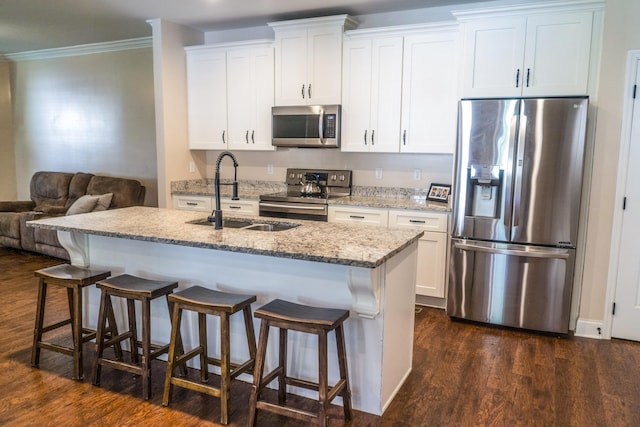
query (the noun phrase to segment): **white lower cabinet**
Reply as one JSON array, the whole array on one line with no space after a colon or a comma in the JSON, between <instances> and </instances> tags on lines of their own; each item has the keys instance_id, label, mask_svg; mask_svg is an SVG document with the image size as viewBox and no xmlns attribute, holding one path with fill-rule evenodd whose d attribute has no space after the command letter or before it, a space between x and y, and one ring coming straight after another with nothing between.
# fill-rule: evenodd
<instances>
[{"instance_id":1,"label":"white lower cabinet","mask_svg":"<svg viewBox=\"0 0 640 427\"><path fill-rule=\"evenodd\" d=\"M328 222L339 223L357 223L369 225L376 225L386 227L388 223L388 210L386 209L367 208L350 206L328 206Z\"/></svg>"},{"instance_id":2,"label":"white lower cabinet","mask_svg":"<svg viewBox=\"0 0 640 427\"><path fill-rule=\"evenodd\" d=\"M215 209L215 197L211 196L173 195L173 209L200 211L210 213ZM248 200L244 199L235 201L229 197L225 197L220 200L221 209L224 214L239 214L258 215L258 200Z\"/></svg>"},{"instance_id":3,"label":"white lower cabinet","mask_svg":"<svg viewBox=\"0 0 640 427\"><path fill-rule=\"evenodd\" d=\"M389 227L396 227L401 228L405 227L420 228L426 231L419 241L416 283L416 294L430 297L445 298L447 247L448 214L418 211L396 210L389 210Z\"/></svg>"},{"instance_id":4,"label":"white lower cabinet","mask_svg":"<svg viewBox=\"0 0 640 427\"><path fill-rule=\"evenodd\" d=\"M394 228L420 228L425 232L418 242L418 255L416 281L416 294L436 298L445 298L448 228L448 213L391 209L370 208L351 206L333 206L328 207L328 222L339 223L356 223Z\"/></svg>"}]
</instances>

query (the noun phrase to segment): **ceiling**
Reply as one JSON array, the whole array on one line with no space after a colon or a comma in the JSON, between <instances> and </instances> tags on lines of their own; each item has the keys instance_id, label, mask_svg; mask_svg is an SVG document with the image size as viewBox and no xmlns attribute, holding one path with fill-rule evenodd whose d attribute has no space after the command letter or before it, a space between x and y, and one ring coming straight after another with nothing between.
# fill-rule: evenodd
<instances>
[{"instance_id":1,"label":"ceiling","mask_svg":"<svg viewBox=\"0 0 640 427\"><path fill-rule=\"evenodd\" d=\"M6 54L151 36L151 27L145 21L149 19L160 18L204 31L209 31L262 25L272 21L345 13L356 16L367 14L474 2L479 0L0 0L0 54Z\"/></svg>"}]
</instances>

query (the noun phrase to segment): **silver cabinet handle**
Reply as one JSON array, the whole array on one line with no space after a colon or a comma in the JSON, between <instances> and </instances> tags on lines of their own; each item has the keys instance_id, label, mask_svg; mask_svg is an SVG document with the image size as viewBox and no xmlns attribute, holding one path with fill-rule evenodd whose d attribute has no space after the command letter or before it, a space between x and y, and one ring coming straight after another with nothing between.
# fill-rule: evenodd
<instances>
[{"instance_id":1,"label":"silver cabinet handle","mask_svg":"<svg viewBox=\"0 0 640 427\"><path fill-rule=\"evenodd\" d=\"M247 130L245 135L245 139L247 144L249 143L248 138L248 130Z\"/></svg>"},{"instance_id":2,"label":"silver cabinet handle","mask_svg":"<svg viewBox=\"0 0 640 427\"><path fill-rule=\"evenodd\" d=\"M226 143L225 138L225 132L227 131L223 130L222 135L222 141L224 145Z\"/></svg>"},{"instance_id":3,"label":"silver cabinet handle","mask_svg":"<svg viewBox=\"0 0 640 427\"><path fill-rule=\"evenodd\" d=\"M526 87L529 87L530 77L530 68L527 68L526 83Z\"/></svg>"},{"instance_id":4,"label":"silver cabinet handle","mask_svg":"<svg viewBox=\"0 0 640 427\"><path fill-rule=\"evenodd\" d=\"M364 135L364 143L366 146L367 142L367 130L365 130Z\"/></svg>"},{"instance_id":5,"label":"silver cabinet handle","mask_svg":"<svg viewBox=\"0 0 640 427\"><path fill-rule=\"evenodd\" d=\"M199 204L196 202L186 202L186 205L191 206L196 206Z\"/></svg>"},{"instance_id":6,"label":"silver cabinet handle","mask_svg":"<svg viewBox=\"0 0 640 427\"><path fill-rule=\"evenodd\" d=\"M241 206L231 205L229 205L228 208L231 209L241 209Z\"/></svg>"},{"instance_id":7,"label":"silver cabinet handle","mask_svg":"<svg viewBox=\"0 0 640 427\"><path fill-rule=\"evenodd\" d=\"M406 128L403 132L403 145L406 145L406 131L407 133Z\"/></svg>"},{"instance_id":8,"label":"silver cabinet handle","mask_svg":"<svg viewBox=\"0 0 640 427\"><path fill-rule=\"evenodd\" d=\"M490 246L479 245L468 243L456 242L454 245L455 248L467 251L473 251L515 256L519 256L533 258L552 258L567 259L570 255L569 251L564 249L550 248L546 248L542 250L511 249L490 247Z\"/></svg>"},{"instance_id":9,"label":"silver cabinet handle","mask_svg":"<svg viewBox=\"0 0 640 427\"><path fill-rule=\"evenodd\" d=\"M412 223L424 224L427 222L424 220L420 220L410 219L409 222Z\"/></svg>"},{"instance_id":10,"label":"silver cabinet handle","mask_svg":"<svg viewBox=\"0 0 640 427\"><path fill-rule=\"evenodd\" d=\"M312 96L311 88L311 84L309 84L308 87L308 96L310 100Z\"/></svg>"},{"instance_id":11,"label":"silver cabinet handle","mask_svg":"<svg viewBox=\"0 0 640 427\"><path fill-rule=\"evenodd\" d=\"M254 136L255 130L252 130L251 136L252 144L255 144L255 141Z\"/></svg>"},{"instance_id":12,"label":"silver cabinet handle","mask_svg":"<svg viewBox=\"0 0 640 427\"><path fill-rule=\"evenodd\" d=\"M365 219L365 216L355 215L350 215L350 218L355 219Z\"/></svg>"},{"instance_id":13,"label":"silver cabinet handle","mask_svg":"<svg viewBox=\"0 0 640 427\"><path fill-rule=\"evenodd\" d=\"M323 206L316 207L308 206L301 206L293 204L278 204L264 203L260 203L259 206L267 207L286 208L296 209L303 210L317 210L324 211L325 208L323 204Z\"/></svg>"},{"instance_id":14,"label":"silver cabinet handle","mask_svg":"<svg viewBox=\"0 0 640 427\"><path fill-rule=\"evenodd\" d=\"M371 145L374 145L375 142L374 141L375 130L372 130L371 137Z\"/></svg>"},{"instance_id":15,"label":"silver cabinet handle","mask_svg":"<svg viewBox=\"0 0 640 427\"><path fill-rule=\"evenodd\" d=\"M516 83L515 87L518 88L519 86L520 73L520 69L518 67L516 75Z\"/></svg>"},{"instance_id":16,"label":"silver cabinet handle","mask_svg":"<svg viewBox=\"0 0 640 427\"><path fill-rule=\"evenodd\" d=\"M303 84L302 87L301 92L303 100L305 97L304 88L305 90L305 84Z\"/></svg>"}]
</instances>

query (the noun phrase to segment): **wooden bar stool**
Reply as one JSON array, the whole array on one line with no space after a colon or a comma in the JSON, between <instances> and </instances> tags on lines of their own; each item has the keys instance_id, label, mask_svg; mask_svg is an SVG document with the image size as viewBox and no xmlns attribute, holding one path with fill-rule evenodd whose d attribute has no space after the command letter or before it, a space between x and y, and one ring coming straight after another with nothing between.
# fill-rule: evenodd
<instances>
[{"instance_id":1,"label":"wooden bar stool","mask_svg":"<svg viewBox=\"0 0 640 427\"><path fill-rule=\"evenodd\" d=\"M221 423L227 425L229 420L229 406L231 381L243 372L250 371L254 366L256 354L256 343L250 304L256 301L256 296L234 294L217 291L198 286L194 286L168 296L168 300L173 304L172 326L167 368L164 388L163 405L168 406L171 400L174 385L218 397L221 401ZM230 362L230 315L243 311L249 354L249 359L241 364ZM186 353L178 355L176 349L176 345L180 340L180 325L183 310L189 310L198 313L199 346ZM220 344L221 350L220 359L208 357L206 318L207 314L220 317ZM177 366L185 367L186 362L196 356L200 357L200 383L183 378L175 378L174 371ZM215 365L221 367L221 378L220 389L206 384L208 380L208 365Z\"/></svg>"},{"instance_id":2,"label":"wooden bar stool","mask_svg":"<svg viewBox=\"0 0 640 427\"><path fill-rule=\"evenodd\" d=\"M41 348L73 356L73 380L83 380L83 357L82 344L96 337L96 330L83 328L82 315L83 301L82 294L82 288L93 284L110 276L111 271L98 270L78 267L67 264L63 264L34 271L34 275L39 278L36 317L31 362L32 367L39 367ZM67 288L67 294L70 314L69 318L47 326L43 326L48 284ZM67 347L49 342L43 341L43 334L66 325L71 325L73 341L73 347ZM115 323L110 315L109 320L109 328L115 328ZM121 356L121 351L117 354Z\"/></svg>"},{"instance_id":3,"label":"wooden bar stool","mask_svg":"<svg viewBox=\"0 0 640 427\"><path fill-rule=\"evenodd\" d=\"M342 396L344 415L347 420L351 419L351 396L348 375L343 324L350 314L347 310L306 306L277 299L254 311L255 317L262 319L252 388L249 405L249 426L255 425L256 411L260 409L291 417L306 422L323 426L327 426L327 411L332 400L338 395ZM287 330L293 330L318 335L319 365L319 378L317 383L287 376ZM319 408L317 413L305 411L286 406L286 384L318 391ZM279 366L263 378L264 365L270 326L279 327ZM330 330L335 330L340 378L334 386L329 389L327 360L328 356L327 335ZM262 389L276 378L278 379L278 404L259 400Z\"/></svg>"},{"instance_id":4,"label":"wooden bar stool","mask_svg":"<svg viewBox=\"0 0 640 427\"><path fill-rule=\"evenodd\" d=\"M150 374L151 370L150 362L154 359L168 351L168 344L163 346L151 344L151 321L150 306L151 300L163 296L168 296L178 286L178 282L152 280L125 274L97 282L97 286L101 291L96 343L96 358L94 362L93 377L93 385L100 385L101 366L106 366L142 376L143 397L146 401L150 398L151 390ZM129 330L114 336L105 342L105 331L107 318L113 311L111 299L112 296L126 299ZM112 346L119 346L125 339L129 340L131 351L130 364L121 359L113 360L104 357L104 350ZM141 320L142 332L140 341L138 341L135 307L136 300L141 302L142 311ZM140 358L139 349L143 352ZM181 343L178 348L182 348Z\"/></svg>"}]
</instances>

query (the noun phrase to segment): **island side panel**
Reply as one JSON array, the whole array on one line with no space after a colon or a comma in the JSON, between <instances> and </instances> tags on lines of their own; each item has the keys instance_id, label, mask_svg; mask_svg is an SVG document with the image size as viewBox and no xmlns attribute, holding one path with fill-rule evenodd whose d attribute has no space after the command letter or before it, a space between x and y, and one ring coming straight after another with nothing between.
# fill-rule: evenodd
<instances>
[{"instance_id":1,"label":"island side panel","mask_svg":"<svg viewBox=\"0 0 640 427\"><path fill-rule=\"evenodd\" d=\"M114 274L127 273L149 278L178 280L180 289L197 285L230 292L256 294L255 309L277 297L302 304L351 309L352 297L347 284L350 270L363 268L357 267L238 253L117 238L89 235L90 264L94 267L109 267ZM354 409L378 415L382 413L383 373L388 370L383 366L384 320L385 307L381 304L380 313L372 319L361 318L352 312L344 325ZM317 381L317 338L305 334L291 333L289 343L290 375ZM164 301L155 300L152 305L152 342L168 342L170 329L167 310ZM242 316L233 315L231 322L231 344L233 360L245 360L248 356ZM197 316L185 312L182 328L186 348L191 348L197 341ZM98 293L94 286L87 290L85 314L88 324L95 326L95 319L98 309ZM337 356L332 332L329 347L329 380L333 385L338 379ZM277 336L274 330L270 336L266 370L275 367ZM381 286L380 293L384 294L385 280L375 280L384 264L376 269L363 269L371 272L370 277ZM209 341L210 353L219 354L218 336L210 332ZM115 304L119 326L124 327L125 304ZM208 315L208 329L215 332L219 327L217 318ZM294 393L315 398L315 393L300 389L289 389ZM242 375L240 379L250 382L250 375ZM259 331L259 320L255 319L255 328Z\"/></svg>"},{"instance_id":2,"label":"island side panel","mask_svg":"<svg viewBox=\"0 0 640 427\"><path fill-rule=\"evenodd\" d=\"M418 242L414 243L386 262L384 291L381 304L384 308L383 319L383 359L382 412L387 408L412 370L414 335L415 309L415 289L417 254Z\"/></svg>"}]
</instances>

